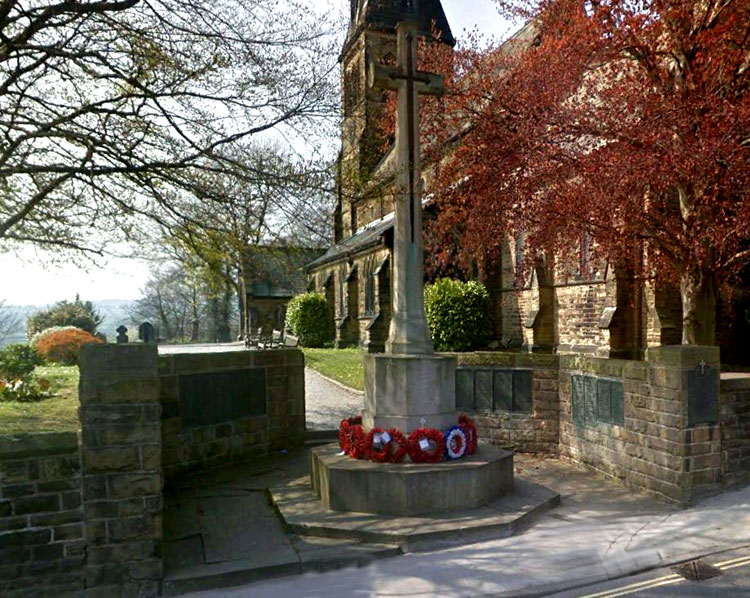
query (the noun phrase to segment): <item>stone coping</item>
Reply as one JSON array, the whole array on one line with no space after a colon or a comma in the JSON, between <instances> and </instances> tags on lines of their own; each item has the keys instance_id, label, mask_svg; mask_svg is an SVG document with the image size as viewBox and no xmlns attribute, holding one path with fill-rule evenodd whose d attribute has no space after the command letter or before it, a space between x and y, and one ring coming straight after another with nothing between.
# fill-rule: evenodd
<instances>
[{"instance_id":1,"label":"stone coping","mask_svg":"<svg viewBox=\"0 0 750 598\"><path fill-rule=\"evenodd\" d=\"M9 435L0 435L0 460L18 459L28 457L62 454L78 450L77 434L73 432L59 432L57 433L44 433Z\"/></svg>"},{"instance_id":2,"label":"stone coping","mask_svg":"<svg viewBox=\"0 0 750 598\"><path fill-rule=\"evenodd\" d=\"M185 354L208 353L243 352L254 350L252 349L246 349L243 343L207 344L165 345L158 345L158 352L160 356L164 355Z\"/></svg>"},{"instance_id":3,"label":"stone coping","mask_svg":"<svg viewBox=\"0 0 750 598\"><path fill-rule=\"evenodd\" d=\"M722 373L720 379L720 388L722 392L748 390L750 390L750 373Z\"/></svg>"}]
</instances>

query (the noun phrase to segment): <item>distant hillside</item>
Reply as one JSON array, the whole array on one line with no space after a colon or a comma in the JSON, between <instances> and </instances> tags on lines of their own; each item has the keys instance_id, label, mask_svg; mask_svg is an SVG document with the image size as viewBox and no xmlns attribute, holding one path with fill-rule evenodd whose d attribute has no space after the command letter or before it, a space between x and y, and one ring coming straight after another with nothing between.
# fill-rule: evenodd
<instances>
[{"instance_id":1,"label":"distant hillside","mask_svg":"<svg viewBox=\"0 0 750 598\"><path fill-rule=\"evenodd\" d=\"M103 317L103 321L98 330L106 335L109 341L113 341L116 336L115 330L121 324L130 325L129 310L135 301L111 299L111 300L92 301L95 307ZM26 321L29 316L50 306L46 305L24 305L20 306L5 306L18 320L18 324L9 337L4 340L0 340L0 347L13 343L26 342Z\"/></svg>"}]
</instances>

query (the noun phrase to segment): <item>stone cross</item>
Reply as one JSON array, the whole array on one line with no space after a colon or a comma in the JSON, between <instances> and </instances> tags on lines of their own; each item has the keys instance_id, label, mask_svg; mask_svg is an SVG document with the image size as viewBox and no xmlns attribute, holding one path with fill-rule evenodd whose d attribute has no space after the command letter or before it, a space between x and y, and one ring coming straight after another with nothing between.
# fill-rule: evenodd
<instances>
[{"instance_id":1,"label":"stone cross","mask_svg":"<svg viewBox=\"0 0 750 598\"><path fill-rule=\"evenodd\" d=\"M118 335L116 340L117 344L127 344L129 341L127 334L128 330L123 324L116 329Z\"/></svg>"},{"instance_id":2,"label":"stone cross","mask_svg":"<svg viewBox=\"0 0 750 598\"><path fill-rule=\"evenodd\" d=\"M412 355L429 355L434 353L425 315L423 289L422 192L419 125L419 94L440 95L444 92L443 78L435 74L417 70L417 49L418 23L405 20L397 25L398 61L396 67L387 67L374 63L370 65L369 82L373 88L397 90L396 140L397 167L395 193L396 205L394 231L393 310L386 353Z\"/></svg>"}]
</instances>

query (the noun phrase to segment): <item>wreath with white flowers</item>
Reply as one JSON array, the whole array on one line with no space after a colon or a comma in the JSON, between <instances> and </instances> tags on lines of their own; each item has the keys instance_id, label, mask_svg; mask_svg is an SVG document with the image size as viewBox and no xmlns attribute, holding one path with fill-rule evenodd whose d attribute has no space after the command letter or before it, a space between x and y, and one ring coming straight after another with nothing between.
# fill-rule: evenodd
<instances>
[{"instance_id":1,"label":"wreath with white flowers","mask_svg":"<svg viewBox=\"0 0 750 598\"><path fill-rule=\"evenodd\" d=\"M459 426L455 426L445 431L445 452L447 460L456 460L465 456L467 449L467 438L465 433Z\"/></svg>"}]
</instances>

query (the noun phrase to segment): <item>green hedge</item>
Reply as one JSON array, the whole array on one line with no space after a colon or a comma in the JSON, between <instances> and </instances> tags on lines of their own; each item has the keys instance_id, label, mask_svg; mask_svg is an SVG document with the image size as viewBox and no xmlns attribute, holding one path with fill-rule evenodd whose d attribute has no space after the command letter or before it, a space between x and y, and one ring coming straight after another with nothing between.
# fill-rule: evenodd
<instances>
[{"instance_id":1,"label":"green hedge","mask_svg":"<svg viewBox=\"0 0 750 598\"><path fill-rule=\"evenodd\" d=\"M434 284L425 286L425 307L428 321L436 350L441 351L467 351L482 347L490 338L490 297L485 287L480 283L472 281L467 283L451 279L439 279Z\"/></svg>"},{"instance_id":2,"label":"green hedge","mask_svg":"<svg viewBox=\"0 0 750 598\"><path fill-rule=\"evenodd\" d=\"M307 347L321 347L333 339L332 323L329 319L328 307L324 296L316 293L307 293L293 297L290 301L287 308L286 324L293 334L298 337L301 345Z\"/></svg>"}]
</instances>

